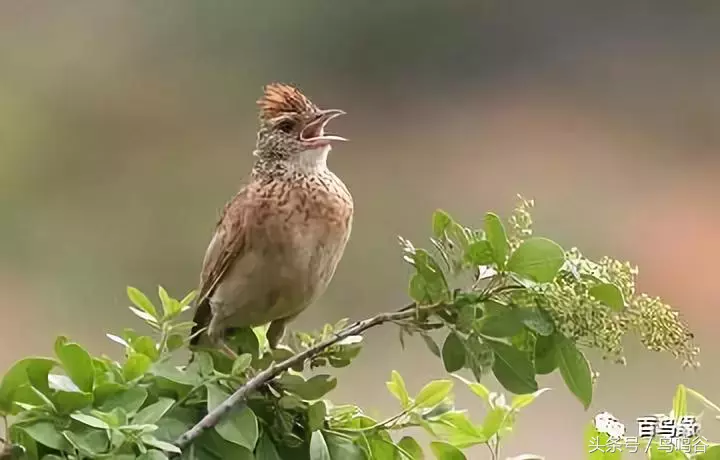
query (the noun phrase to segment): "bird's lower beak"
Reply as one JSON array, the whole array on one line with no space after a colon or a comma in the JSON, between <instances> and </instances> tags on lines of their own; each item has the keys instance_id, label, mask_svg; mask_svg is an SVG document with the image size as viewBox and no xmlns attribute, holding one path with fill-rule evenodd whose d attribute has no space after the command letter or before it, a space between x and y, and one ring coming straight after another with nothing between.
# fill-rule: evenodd
<instances>
[{"instance_id":1,"label":"bird's lower beak","mask_svg":"<svg viewBox=\"0 0 720 460\"><path fill-rule=\"evenodd\" d=\"M329 109L327 110L323 110L317 113L317 117L312 121L308 123L301 133L301 140L315 143L319 142L324 143L329 143L332 141L347 141L347 139L343 137L334 135L327 135L324 133L324 129L329 121L346 113L344 111L337 109Z\"/></svg>"}]
</instances>

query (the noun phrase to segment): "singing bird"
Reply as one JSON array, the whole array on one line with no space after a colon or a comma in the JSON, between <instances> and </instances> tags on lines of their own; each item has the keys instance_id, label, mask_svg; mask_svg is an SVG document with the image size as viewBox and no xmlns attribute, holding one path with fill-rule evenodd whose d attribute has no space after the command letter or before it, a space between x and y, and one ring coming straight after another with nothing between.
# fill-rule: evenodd
<instances>
[{"instance_id":1,"label":"singing bird","mask_svg":"<svg viewBox=\"0 0 720 460\"><path fill-rule=\"evenodd\" d=\"M228 328L251 327L270 323L266 336L270 346L275 348L284 335L286 324L312 304L325 292L335 272L350 236L353 216L353 200L346 186L328 167L326 160L334 142L347 140L342 137L325 134L325 128L329 121L345 113L341 110L322 110L297 89L286 84L274 83L264 87L264 94L259 100L259 128L254 152L255 162L246 185L226 204L204 257L194 323L192 345L197 345L202 339L234 356L224 339Z\"/></svg>"}]
</instances>

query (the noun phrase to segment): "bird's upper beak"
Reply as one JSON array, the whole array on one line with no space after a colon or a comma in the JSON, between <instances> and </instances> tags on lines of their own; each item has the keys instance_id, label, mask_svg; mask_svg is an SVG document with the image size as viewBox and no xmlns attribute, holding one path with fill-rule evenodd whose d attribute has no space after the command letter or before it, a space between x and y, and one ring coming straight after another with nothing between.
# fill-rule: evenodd
<instances>
[{"instance_id":1,"label":"bird's upper beak","mask_svg":"<svg viewBox=\"0 0 720 460\"><path fill-rule=\"evenodd\" d=\"M346 113L344 111L337 109L328 109L326 110L322 110L316 113L316 118L309 122L302 131L300 136L301 140L313 143L319 143L328 144L332 141L347 141L347 139L343 137L334 135L327 135L323 132L325 127L329 121Z\"/></svg>"}]
</instances>

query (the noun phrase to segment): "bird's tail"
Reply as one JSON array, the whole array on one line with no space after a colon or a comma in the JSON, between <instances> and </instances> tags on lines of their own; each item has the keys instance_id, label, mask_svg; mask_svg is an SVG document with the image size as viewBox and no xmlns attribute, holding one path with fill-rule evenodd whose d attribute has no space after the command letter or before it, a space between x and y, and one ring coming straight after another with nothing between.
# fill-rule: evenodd
<instances>
[{"instance_id":1,"label":"bird's tail","mask_svg":"<svg viewBox=\"0 0 720 460\"><path fill-rule=\"evenodd\" d=\"M193 318L194 325L191 331L190 345L195 346L199 345L202 337L206 335L206 331L202 330L208 327L212 317L212 313L209 298L207 296L197 305L195 314Z\"/></svg>"}]
</instances>

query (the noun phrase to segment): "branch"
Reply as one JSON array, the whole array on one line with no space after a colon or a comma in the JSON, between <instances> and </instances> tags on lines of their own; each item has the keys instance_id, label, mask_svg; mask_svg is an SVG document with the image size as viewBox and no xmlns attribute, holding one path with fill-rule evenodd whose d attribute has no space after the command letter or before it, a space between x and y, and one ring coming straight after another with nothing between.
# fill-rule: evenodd
<instances>
[{"instance_id":1,"label":"branch","mask_svg":"<svg viewBox=\"0 0 720 460\"><path fill-rule=\"evenodd\" d=\"M355 323L338 332L335 336L320 343L279 363L275 363L249 380L222 403L210 412L197 424L178 438L174 444L182 449L192 443L207 430L215 426L235 407L244 401L249 393L265 385L278 376L289 369L319 354L329 347L348 337L357 335L371 328L387 322L392 322L415 317L419 311L433 311L448 306L445 304L430 305L432 306L410 308L406 307L400 311L391 313L384 313Z\"/></svg>"}]
</instances>

